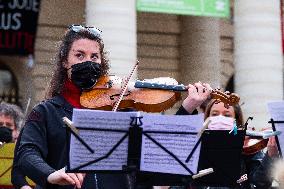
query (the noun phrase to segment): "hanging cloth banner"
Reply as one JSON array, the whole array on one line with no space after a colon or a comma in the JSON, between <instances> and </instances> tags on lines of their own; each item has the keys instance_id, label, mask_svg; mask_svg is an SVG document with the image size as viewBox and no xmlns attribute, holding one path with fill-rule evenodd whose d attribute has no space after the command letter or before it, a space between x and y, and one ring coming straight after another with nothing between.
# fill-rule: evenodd
<instances>
[{"instance_id":1,"label":"hanging cloth banner","mask_svg":"<svg viewBox=\"0 0 284 189\"><path fill-rule=\"evenodd\" d=\"M40 5L40 0L0 0L0 54L7 55L26 55L34 53L34 46L36 35L38 17Z\"/></svg>"},{"instance_id":2,"label":"hanging cloth banner","mask_svg":"<svg viewBox=\"0 0 284 189\"><path fill-rule=\"evenodd\" d=\"M229 17L230 13L230 1L228 0L137 0L137 11L151 12L166 13L172 14L191 15L201 16L224 17Z\"/></svg>"}]
</instances>

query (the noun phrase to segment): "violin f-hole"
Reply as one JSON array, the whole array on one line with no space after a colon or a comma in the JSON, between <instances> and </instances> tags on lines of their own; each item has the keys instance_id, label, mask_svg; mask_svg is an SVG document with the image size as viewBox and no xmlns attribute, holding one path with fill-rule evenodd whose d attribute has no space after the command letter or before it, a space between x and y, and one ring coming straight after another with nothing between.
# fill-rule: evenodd
<instances>
[{"instance_id":1,"label":"violin f-hole","mask_svg":"<svg viewBox=\"0 0 284 189\"><path fill-rule=\"evenodd\" d=\"M115 100L115 97L120 96L120 94L113 94L115 95L111 95L110 98L111 100ZM128 91L129 92L123 95L125 97L130 95L131 93L132 92Z\"/></svg>"}]
</instances>

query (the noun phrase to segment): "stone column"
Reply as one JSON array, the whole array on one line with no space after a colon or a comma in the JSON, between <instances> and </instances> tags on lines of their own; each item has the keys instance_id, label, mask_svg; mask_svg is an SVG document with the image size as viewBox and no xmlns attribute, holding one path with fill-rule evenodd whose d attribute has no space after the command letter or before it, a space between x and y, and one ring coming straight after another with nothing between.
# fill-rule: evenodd
<instances>
[{"instance_id":1,"label":"stone column","mask_svg":"<svg viewBox=\"0 0 284 189\"><path fill-rule=\"evenodd\" d=\"M268 1L264 0L236 0L234 6L235 14L235 36L234 40L235 48L235 55L234 59L235 67L235 85L236 91L241 97L241 101L245 103L242 108L246 117L251 116L255 117L251 125L259 129L268 126L267 120L268 121L270 117L267 111L267 102L277 100L283 100L283 57L281 45L280 7L280 3L279 0L272 0Z\"/></svg>"},{"instance_id":2,"label":"stone column","mask_svg":"<svg viewBox=\"0 0 284 189\"><path fill-rule=\"evenodd\" d=\"M137 56L137 50L136 17L136 12L135 1L131 0L118 1L116 0L86 0L86 25L93 26L97 27L103 31L103 37L106 49L109 53L109 56L111 64L111 73L124 77L128 75L136 62Z\"/></svg>"},{"instance_id":3,"label":"stone column","mask_svg":"<svg viewBox=\"0 0 284 189\"><path fill-rule=\"evenodd\" d=\"M219 22L218 18L199 17L187 16L183 16L182 19L181 26L182 30L180 42L180 51L181 53L180 68L182 75L181 81L185 84L192 83L200 81L209 83L213 88L220 86L221 75L220 70L220 41Z\"/></svg>"}]
</instances>

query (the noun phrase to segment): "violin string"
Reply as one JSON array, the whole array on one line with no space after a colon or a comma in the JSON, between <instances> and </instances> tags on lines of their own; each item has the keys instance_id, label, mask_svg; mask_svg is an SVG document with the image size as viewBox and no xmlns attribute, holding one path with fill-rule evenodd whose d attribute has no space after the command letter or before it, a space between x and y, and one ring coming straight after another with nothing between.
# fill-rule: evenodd
<instances>
[{"instance_id":1,"label":"violin string","mask_svg":"<svg viewBox=\"0 0 284 189\"><path fill-rule=\"evenodd\" d=\"M113 112L117 111L119 105L122 100L123 97L125 93L129 82L134 73L134 72L137 68L139 63L138 59L136 63L130 74L127 78L120 94L118 99L113 108L112 111L115 111Z\"/></svg>"}]
</instances>

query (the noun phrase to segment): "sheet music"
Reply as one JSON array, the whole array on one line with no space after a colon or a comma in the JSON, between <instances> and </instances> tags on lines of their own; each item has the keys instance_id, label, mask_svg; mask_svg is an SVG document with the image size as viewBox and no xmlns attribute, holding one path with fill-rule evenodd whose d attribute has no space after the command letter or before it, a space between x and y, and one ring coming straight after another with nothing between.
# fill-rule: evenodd
<instances>
[{"instance_id":1,"label":"sheet music","mask_svg":"<svg viewBox=\"0 0 284 189\"><path fill-rule=\"evenodd\" d=\"M120 112L100 111L84 109L74 109L72 121L74 125L79 131L79 136L95 151L92 153L71 133L69 156L69 164L71 170L78 169L82 171L89 170L122 170L124 165L127 165L128 151L128 137L126 137L120 145L116 149L112 151L113 147L124 137L129 129L131 121L131 117L136 117L141 114L138 112ZM185 168L174 158L146 137L142 135L141 158L140 170L145 171L187 175L191 174L185 169L187 168L196 173L199 159L200 145L187 164L185 161L195 145L198 139L197 134L201 129L204 115L202 114L191 116L182 116L154 114L148 114L144 113L142 120L142 127L147 134L177 157L186 167ZM171 134L168 132L186 132L186 134ZM165 131L169 133L147 133L148 132L157 132L159 131ZM111 129L116 131L103 131L97 129Z\"/></svg>"},{"instance_id":2,"label":"sheet music","mask_svg":"<svg viewBox=\"0 0 284 189\"><path fill-rule=\"evenodd\" d=\"M284 121L284 101L280 101L276 102L272 102L268 103L268 109L272 119L275 121ZM282 133L278 136L279 144L280 142L281 151L283 154L284 146L284 139L283 135L284 131L284 123L275 123L275 127L277 131L281 131Z\"/></svg>"},{"instance_id":3,"label":"sheet music","mask_svg":"<svg viewBox=\"0 0 284 189\"><path fill-rule=\"evenodd\" d=\"M171 152L179 159L195 174L197 171L200 149L200 144L188 163L184 162L192 150L196 143L198 139L196 133L200 132L203 122L204 116L203 114L188 116L190 115L183 116L165 115L143 114L143 131L147 132L150 131L167 131L176 132L185 131L194 133L196 134L173 134L153 133L149 133L150 136ZM168 154L156 144L151 141L150 139L143 135L142 138L142 144L141 157L140 170L145 171L178 174L189 175L189 172L176 161L173 157Z\"/></svg>"},{"instance_id":4,"label":"sheet music","mask_svg":"<svg viewBox=\"0 0 284 189\"><path fill-rule=\"evenodd\" d=\"M113 147L125 134L126 131L128 131L131 119L130 117L135 117L137 113L135 112L116 112L114 115L114 112L100 111L81 109L74 109L73 114L73 122L75 127L85 128L83 129L79 129L80 133L79 135L96 153L92 153L85 147L71 134L70 147L70 151L69 155L70 159L70 168L73 169L92 161L107 155ZM128 136L113 152L110 156L102 160L91 164L84 167L80 170L122 170L122 166L127 164ZM122 130L125 132L113 132L88 130L84 130L88 128L94 128Z\"/></svg>"}]
</instances>

